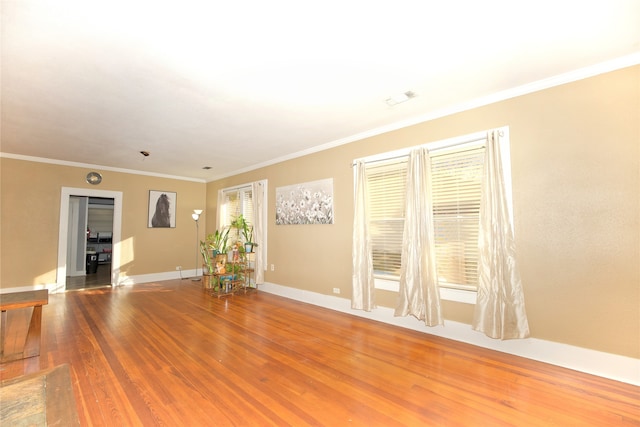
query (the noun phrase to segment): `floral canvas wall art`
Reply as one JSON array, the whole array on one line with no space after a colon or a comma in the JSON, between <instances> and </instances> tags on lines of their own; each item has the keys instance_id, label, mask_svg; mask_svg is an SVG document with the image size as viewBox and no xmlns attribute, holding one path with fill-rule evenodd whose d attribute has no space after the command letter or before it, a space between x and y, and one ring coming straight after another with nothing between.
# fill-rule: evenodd
<instances>
[{"instance_id":1,"label":"floral canvas wall art","mask_svg":"<svg viewBox=\"0 0 640 427\"><path fill-rule=\"evenodd\" d=\"M333 224L334 219L333 202L333 178L326 179L276 188L276 225L303 224Z\"/></svg>"}]
</instances>

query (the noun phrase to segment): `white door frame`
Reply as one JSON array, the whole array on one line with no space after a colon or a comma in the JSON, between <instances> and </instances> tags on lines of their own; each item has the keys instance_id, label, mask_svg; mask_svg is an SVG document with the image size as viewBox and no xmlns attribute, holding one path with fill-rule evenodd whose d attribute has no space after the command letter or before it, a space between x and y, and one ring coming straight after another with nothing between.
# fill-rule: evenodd
<instances>
[{"instance_id":1,"label":"white door frame","mask_svg":"<svg viewBox=\"0 0 640 427\"><path fill-rule=\"evenodd\" d=\"M122 210L123 192L82 188L62 187L60 203L59 235L58 250L58 258L56 286L51 292L60 292L64 291L66 287L67 255L67 250L69 210L70 196L77 196L109 198L114 198L113 230L112 235L111 279L112 286L119 284L120 268L120 252L122 216Z\"/></svg>"}]
</instances>

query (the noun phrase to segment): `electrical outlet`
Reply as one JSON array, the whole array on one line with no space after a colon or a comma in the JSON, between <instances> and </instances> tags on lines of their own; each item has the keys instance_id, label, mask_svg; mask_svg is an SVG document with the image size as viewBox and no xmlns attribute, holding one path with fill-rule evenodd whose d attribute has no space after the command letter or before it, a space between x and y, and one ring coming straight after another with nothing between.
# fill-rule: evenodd
<instances>
[{"instance_id":1,"label":"electrical outlet","mask_svg":"<svg viewBox=\"0 0 640 427\"><path fill-rule=\"evenodd\" d=\"M176 266L176 270L179 271L183 268L180 266Z\"/></svg>"},{"instance_id":2,"label":"electrical outlet","mask_svg":"<svg viewBox=\"0 0 640 427\"><path fill-rule=\"evenodd\" d=\"M273 264L271 264L271 269L270 267L271 271L275 271L275 265Z\"/></svg>"},{"instance_id":3,"label":"electrical outlet","mask_svg":"<svg viewBox=\"0 0 640 427\"><path fill-rule=\"evenodd\" d=\"M336 294L340 294L340 288L333 288L333 293Z\"/></svg>"}]
</instances>

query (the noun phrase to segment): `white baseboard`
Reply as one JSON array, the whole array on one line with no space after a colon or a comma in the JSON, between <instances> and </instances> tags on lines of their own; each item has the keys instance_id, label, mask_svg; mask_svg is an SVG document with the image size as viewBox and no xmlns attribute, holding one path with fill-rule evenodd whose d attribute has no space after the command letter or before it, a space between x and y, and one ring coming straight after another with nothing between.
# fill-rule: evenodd
<instances>
[{"instance_id":1,"label":"white baseboard","mask_svg":"<svg viewBox=\"0 0 640 427\"><path fill-rule=\"evenodd\" d=\"M124 274L119 275L115 286L128 286L137 284L161 281L181 279L185 280L198 277L201 275L201 270L195 271L197 270L184 270L180 271L173 271L156 273L141 275L128 276ZM51 293L64 292L66 289L58 289L56 283L49 284L43 284L27 286L6 288L1 288L0 293L18 292L35 290L46 289Z\"/></svg>"},{"instance_id":2,"label":"white baseboard","mask_svg":"<svg viewBox=\"0 0 640 427\"><path fill-rule=\"evenodd\" d=\"M169 280L184 279L185 281L188 279L195 278L196 276L195 270L185 270L181 271L173 271L140 275L128 276L120 274L117 285L115 286L126 286L144 283Z\"/></svg>"},{"instance_id":3,"label":"white baseboard","mask_svg":"<svg viewBox=\"0 0 640 427\"><path fill-rule=\"evenodd\" d=\"M384 307L377 308L370 312L351 309L350 300L334 296L326 295L265 282L259 286L260 291L266 292L357 316L390 324L502 352L527 358L634 385L640 385L640 359L632 358L534 338L514 340L495 340L471 329L470 325L452 321L445 321L445 326L429 327L412 316L395 318L393 309Z\"/></svg>"}]
</instances>

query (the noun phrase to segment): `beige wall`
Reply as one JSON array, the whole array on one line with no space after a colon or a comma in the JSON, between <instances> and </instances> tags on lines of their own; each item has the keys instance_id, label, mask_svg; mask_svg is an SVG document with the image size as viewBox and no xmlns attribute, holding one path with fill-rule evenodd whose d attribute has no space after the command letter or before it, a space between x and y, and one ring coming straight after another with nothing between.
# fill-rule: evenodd
<instances>
[{"instance_id":1,"label":"beige wall","mask_svg":"<svg viewBox=\"0 0 640 427\"><path fill-rule=\"evenodd\" d=\"M128 276L174 271L179 264L185 269L195 269L196 244L195 239L195 226L191 216L192 209L204 207L206 185L202 183L98 170L103 176L103 182L97 186L91 186L83 180L90 169L2 158L0 162L0 188L1 192L0 221L0 289L56 283L56 276L61 188L68 187L123 192L122 241L126 249L126 256L122 259L121 273ZM148 190L177 191L176 229L147 229L148 201Z\"/></svg>"},{"instance_id":2,"label":"beige wall","mask_svg":"<svg viewBox=\"0 0 640 427\"><path fill-rule=\"evenodd\" d=\"M611 353L640 358L640 68L636 66L416 125L208 184L207 189L207 209L210 215L215 215L217 189L261 179L268 179L268 262L275 265L275 272L267 271L265 281L324 294L331 294L334 287L339 287L344 297L350 298L351 277L352 193L353 184L351 162L355 158L506 125L510 126L516 240L519 265L526 295L526 306L533 337ZM324 178L334 178L335 225L275 226L274 200L276 187ZM470 323L473 306L446 301L443 308L446 319ZM377 291L378 306L394 307L396 293Z\"/></svg>"}]
</instances>

